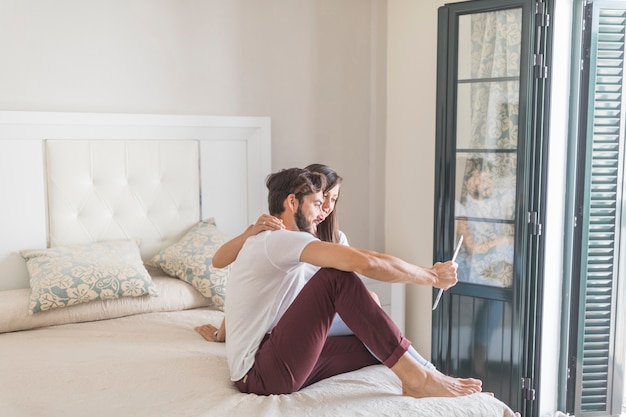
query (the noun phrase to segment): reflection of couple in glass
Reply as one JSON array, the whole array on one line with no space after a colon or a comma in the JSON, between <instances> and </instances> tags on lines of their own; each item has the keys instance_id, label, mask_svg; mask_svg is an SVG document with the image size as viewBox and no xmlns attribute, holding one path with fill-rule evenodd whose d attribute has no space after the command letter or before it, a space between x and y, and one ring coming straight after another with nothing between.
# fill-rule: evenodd
<instances>
[{"instance_id":1,"label":"reflection of couple in glass","mask_svg":"<svg viewBox=\"0 0 626 417\"><path fill-rule=\"evenodd\" d=\"M513 266L513 225L501 220L511 220L514 207L513 187L508 188L495 186L493 168L484 158L472 158L467 160L460 200L456 202L455 213L457 224L457 234L464 236L463 246L457 258L459 280L479 284L503 287L508 287L512 286Z\"/></svg>"}]
</instances>

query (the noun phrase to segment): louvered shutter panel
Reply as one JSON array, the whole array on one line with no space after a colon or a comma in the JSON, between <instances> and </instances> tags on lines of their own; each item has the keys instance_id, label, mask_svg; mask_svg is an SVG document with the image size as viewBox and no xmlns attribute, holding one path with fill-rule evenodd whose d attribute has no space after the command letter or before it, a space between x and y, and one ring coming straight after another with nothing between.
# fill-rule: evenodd
<instances>
[{"instance_id":1,"label":"louvered shutter panel","mask_svg":"<svg viewBox=\"0 0 626 417\"><path fill-rule=\"evenodd\" d=\"M622 195L622 170L623 114L624 58L626 16L625 3L598 1L593 3L592 32L590 56L591 61L589 83L589 111L587 141L586 207L583 213L583 232L581 250L581 295L579 353L578 351L579 383L577 390L580 394L575 416L606 416L621 413L615 409L614 395L622 396L622 382L618 380L614 366L616 319L616 301L618 277L618 249Z\"/></svg>"}]
</instances>

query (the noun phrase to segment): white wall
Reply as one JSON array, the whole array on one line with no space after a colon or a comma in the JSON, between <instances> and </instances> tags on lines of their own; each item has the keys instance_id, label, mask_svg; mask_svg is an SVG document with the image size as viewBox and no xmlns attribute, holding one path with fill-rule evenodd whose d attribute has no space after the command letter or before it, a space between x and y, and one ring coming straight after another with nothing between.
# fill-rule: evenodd
<instances>
[{"instance_id":1,"label":"white wall","mask_svg":"<svg viewBox=\"0 0 626 417\"><path fill-rule=\"evenodd\" d=\"M339 209L343 227L353 244L376 249L384 249L383 218L384 199L385 67L386 2L378 0L227 0L0 0L0 110L104 112L268 116L272 119L272 170L318 162L326 163L336 168L346 181Z\"/></svg>"},{"instance_id":2,"label":"white wall","mask_svg":"<svg viewBox=\"0 0 626 417\"><path fill-rule=\"evenodd\" d=\"M409 261L426 266L432 264L432 245L434 206L435 109L436 79L437 9L444 2L436 0L388 0L388 53L387 57L388 91L385 225L386 229L386 251ZM431 288L407 286L406 335L414 344L417 350L427 357L431 355Z\"/></svg>"}]
</instances>

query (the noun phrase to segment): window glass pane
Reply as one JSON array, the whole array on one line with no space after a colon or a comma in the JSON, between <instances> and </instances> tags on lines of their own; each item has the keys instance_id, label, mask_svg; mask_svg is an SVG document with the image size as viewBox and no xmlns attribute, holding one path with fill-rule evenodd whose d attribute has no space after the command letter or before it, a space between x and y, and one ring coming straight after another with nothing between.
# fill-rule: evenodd
<instances>
[{"instance_id":1,"label":"window glass pane","mask_svg":"<svg viewBox=\"0 0 626 417\"><path fill-rule=\"evenodd\" d=\"M511 222L515 219L515 200L517 157L515 153L473 153L457 153L456 168L457 177L455 181L455 199L457 206L468 207L477 206L480 200L481 211L480 215L474 208L471 216ZM456 213L466 213L468 209L462 209L457 208Z\"/></svg>"},{"instance_id":2,"label":"window glass pane","mask_svg":"<svg viewBox=\"0 0 626 417\"><path fill-rule=\"evenodd\" d=\"M508 287L512 286L514 237L516 169L516 157L514 153L490 153L474 154L457 154L457 171L455 205L455 221L456 235L464 237L463 244L456 261L459 265L458 274L460 281L485 285Z\"/></svg>"},{"instance_id":3,"label":"window glass pane","mask_svg":"<svg viewBox=\"0 0 626 417\"><path fill-rule=\"evenodd\" d=\"M457 81L456 144L455 216L457 237L463 234L464 242L457 258L459 280L476 284L503 287L512 286L514 251L515 201L519 113L520 63L522 9L511 9L460 16L459 21L458 77Z\"/></svg>"},{"instance_id":4,"label":"window glass pane","mask_svg":"<svg viewBox=\"0 0 626 417\"><path fill-rule=\"evenodd\" d=\"M483 82L458 84L457 93L457 149L516 149L518 141L519 95L519 81Z\"/></svg>"},{"instance_id":5,"label":"window glass pane","mask_svg":"<svg viewBox=\"0 0 626 417\"><path fill-rule=\"evenodd\" d=\"M514 230L513 225L495 223L479 220L471 220L462 216L457 219L457 233L462 234L464 238L463 244L456 261L458 265L458 277L459 281L477 284L501 287L511 287L513 278Z\"/></svg>"},{"instance_id":6,"label":"window glass pane","mask_svg":"<svg viewBox=\"0 0 626 417\"><path fill-rule=\"evenodd\" d=\"M520 61L522 22L522 12L520 8L459 16L459 35L458 76L459 80L470 80L485 78L519 77L520 71Z\"/></svg>"}]
</instances>

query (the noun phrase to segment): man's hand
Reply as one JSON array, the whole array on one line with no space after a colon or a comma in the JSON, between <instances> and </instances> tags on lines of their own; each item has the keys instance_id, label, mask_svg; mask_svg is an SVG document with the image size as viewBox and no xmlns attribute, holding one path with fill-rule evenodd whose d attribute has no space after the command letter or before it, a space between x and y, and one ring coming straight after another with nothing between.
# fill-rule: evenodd
<instances>
[{"instance_id":1,"label":"man's hand","mask_svg":"<svg viewBox=\"0 0 626 417\"><path fill-rule=\"evenodd\" d=\"M432 268L436 275L436 281L433 287L440 288L446 290L453 286L458 282L457 273L457 269L458 265L452 261L448 261L444 263L439 262L435 264Z\"/></svg>"}]
</instances>

